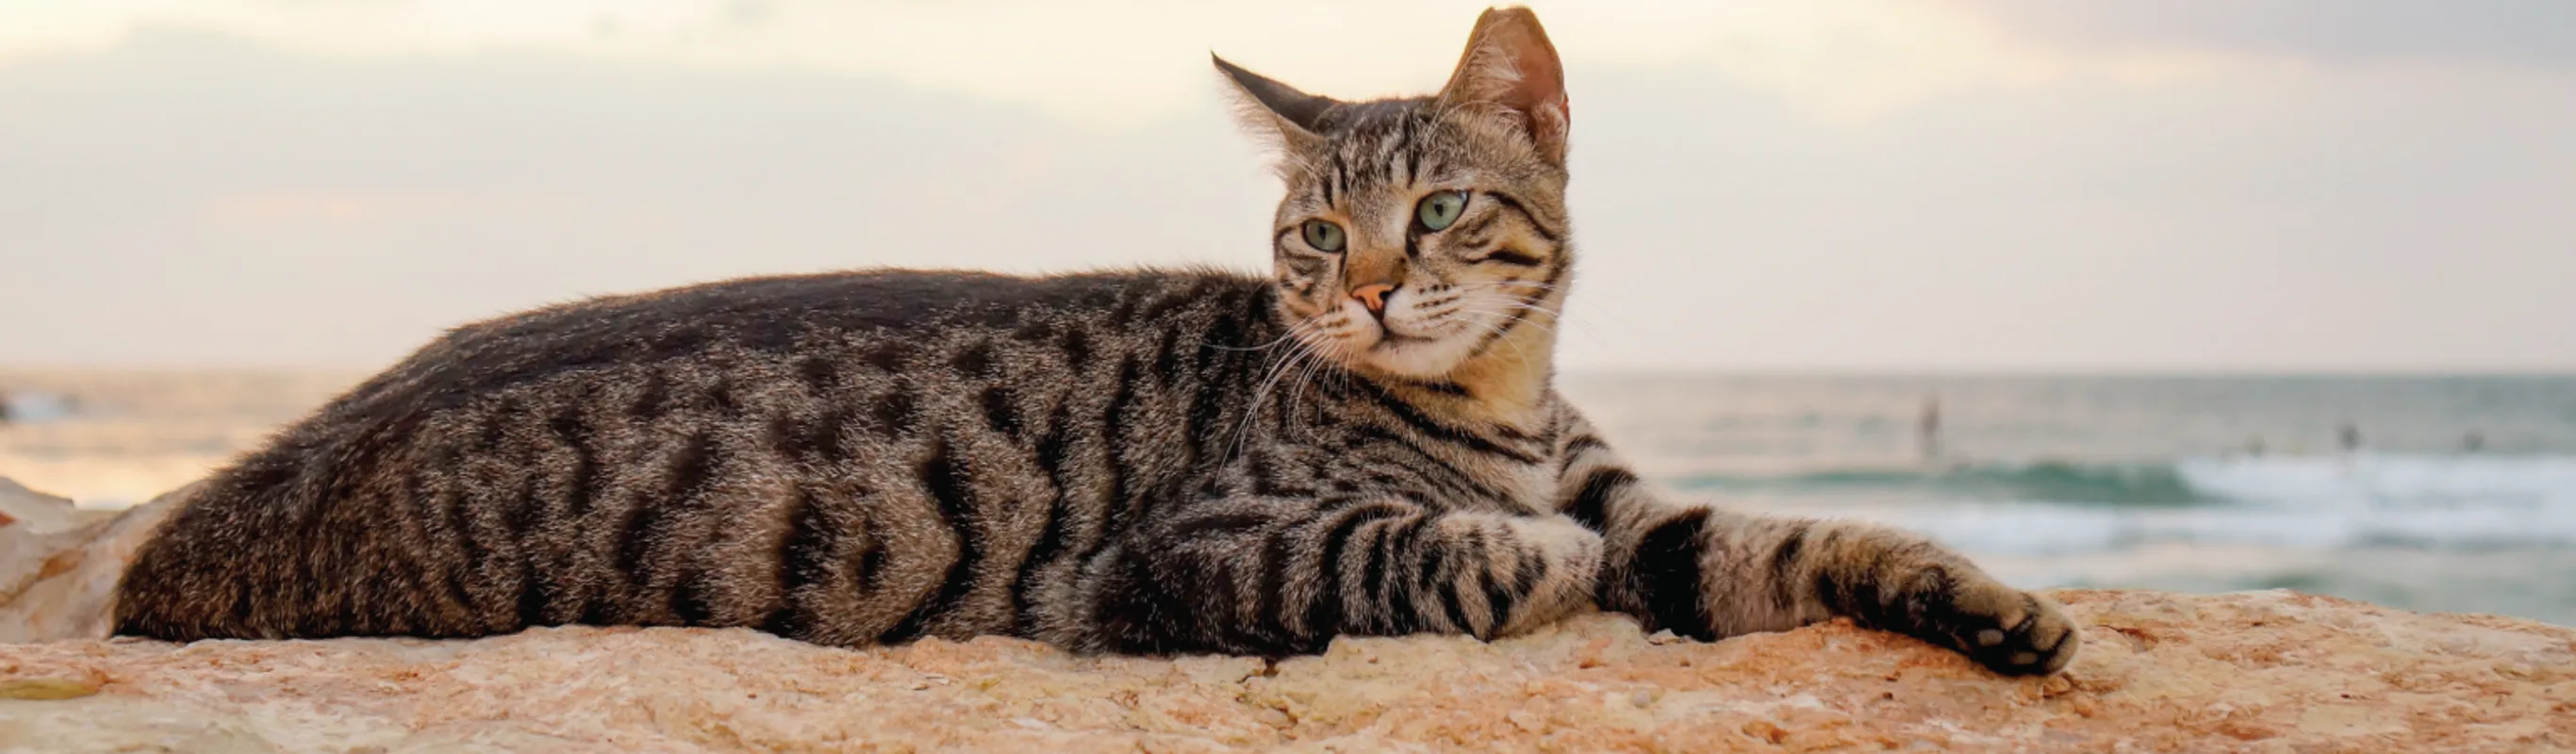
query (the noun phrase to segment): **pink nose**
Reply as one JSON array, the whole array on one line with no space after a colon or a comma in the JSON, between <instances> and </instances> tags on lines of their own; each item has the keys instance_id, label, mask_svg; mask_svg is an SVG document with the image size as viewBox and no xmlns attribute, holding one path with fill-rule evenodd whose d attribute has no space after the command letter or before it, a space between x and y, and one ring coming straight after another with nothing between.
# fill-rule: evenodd
<instances>
[{"instance_id":1,"label":"pink nose","mask_svg":"<svg viewBox=\"0 0 2576 754\"><path fill-rule=\"evenodd\" d=\"M1395 285L1379 283L1362 286L1351 291L1350 295L1361 302L1370 312L1383 312L1385 307L1384 298L1395 290Z\"/></svg>"}]
</instances>

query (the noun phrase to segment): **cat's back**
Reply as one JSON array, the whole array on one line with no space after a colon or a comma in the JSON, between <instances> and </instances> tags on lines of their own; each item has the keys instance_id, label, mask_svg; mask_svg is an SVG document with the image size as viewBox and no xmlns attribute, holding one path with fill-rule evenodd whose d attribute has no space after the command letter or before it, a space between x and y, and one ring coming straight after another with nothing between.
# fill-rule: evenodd
<instances>
[{"instance_id":1,"label":"cat's back","mask_svg":"<svg viewBox=\"0 0 2576 754\"><path fill-rule=\"evenodd\" d=\"M1041 277L901 270L745 279L564 304L460 327L344 395L215 476L140 554L120 590L119 631L174 638L366 634L476 635L558 623L767 625L809 635L814 621L868 610L797 605L800 586L818 594L862 564L881 588L908 566L955 586L879 601L899 612L839 642L938 629L944 613L969 613L976 631L1009 629L1010 600L969 600L1021 586L1011 574L945 573L993 558L988 541L1013 541L1021 561L1059 531L975 530L986 523L1028 518L998 505L1085 493L1088 507L1109 508L1144 489L1140 480L1068 491L1074 480L1115 476L1110 460L1172 479L1195 461L1167 441L1228 408L1226 381L1249 370L1250 344L1272 337L1264 281L1216 271L1141 271ZM934 542L910 553L870 543L897 539Z\"/></svg>"},{"instance_id":2,"label":"cat's back","mask_svg":"<svg viewBox=\"0 0 2576 754\"><path fill-rule=\"evenodd\" d=\"M557 305L456 328L383 376L418 380L418 386L461 398L560 373L611 366L679 362L715 354L806 355L890 341L925 345L950 336L974 336L1005 329L1024 342L1077 331L1093 336L1159 325L1167 314L1257 292L1259 282L1214 271L1144 271L1036 277L955 271L883 270L742 279Z\"/></svg>"},{"instance_id":3,"label":"cat's back","mask_svg":"<svg viewBox=\"0 0 2576 754\"><path fill-rule=\"evenodd\" d=\"M443 412L561 390L642 389L641 402L668 395L674 380L716 382L729 389L793 374L818 389L852 376L903 377L933 382L949 375L913 371L927 361L962 362L969 372L1081 370L1099 358L1148 347L1168 330L1254 326L1231 318L1264 292L1260 282L1224 272L1146 270L1039 277L960 271L879 270L740 279L560 304L457 327L334 401L294 429L337 432L385 428L412 429Z\"/></svg>"}]
</instances>

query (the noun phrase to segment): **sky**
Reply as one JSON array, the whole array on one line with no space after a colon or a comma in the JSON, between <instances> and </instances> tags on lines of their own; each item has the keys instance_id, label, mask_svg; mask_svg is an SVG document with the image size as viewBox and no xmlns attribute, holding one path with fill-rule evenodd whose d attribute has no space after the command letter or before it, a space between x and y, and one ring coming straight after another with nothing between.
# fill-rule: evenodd
<instances>
[{"instance_id":1,"label":"sky","mask_svg":"<svg viewBox=\"0 0 2576 754\"><path fill-rule=\"evenodd\" d=\"M1181 262L1266 270L1275 179L1230 118L1208 52L1313 91L1345 97L1428 92L1445 79L1480 3L1456 2L513 0L0 0L0 365L374 368L400 357L449 326L552 302L737 276L895 265L1043 272ZM1564 58L1575 117L1571 201L1581 261L1561 358L1567 368L1834 371L2543 371L2576 369L2576 61L2576 4L2553 0L2246 0L2182 3L2066 3L2049 0L1532 2Z\"/></svg>"}]
</instances>

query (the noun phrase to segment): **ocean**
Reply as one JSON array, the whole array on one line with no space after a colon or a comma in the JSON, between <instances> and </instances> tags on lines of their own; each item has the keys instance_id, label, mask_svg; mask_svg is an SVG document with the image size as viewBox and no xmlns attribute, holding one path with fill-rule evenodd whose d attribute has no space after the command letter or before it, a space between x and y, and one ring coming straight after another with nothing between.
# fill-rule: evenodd
<instances>
[{"instance_id":1,"label":"ocean","mask_svg":"<svg viewBox=\"0 0 2576 754\"><path fill-rule=\"evenodd\" d=\"M2576 377L2038 376L1746 376L1676 374L1569 374L1560 385L1646 476L1673 494L1745 509L1872 520L1915 529L1964 551L1999 577L2015 585L2149 588L2201 592L2283 587L2418 610L2504 614L2576 626ZM352 373L0 370L13 421L0 425L0 475L98 507L128 506L194 479L364 376Z\"/></svg>"}]
</instances>

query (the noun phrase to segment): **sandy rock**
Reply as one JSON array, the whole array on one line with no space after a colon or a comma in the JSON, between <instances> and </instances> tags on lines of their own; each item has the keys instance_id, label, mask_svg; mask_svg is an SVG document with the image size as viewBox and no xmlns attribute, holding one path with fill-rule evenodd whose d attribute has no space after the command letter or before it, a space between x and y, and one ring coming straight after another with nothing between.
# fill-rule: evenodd
<instances>
[{"instance_id":1,"label":"sandy rock","mask_svg":"<svg viewBox=\"0 0 2576 754\"><path fill-rule=\"evenodd\" d=\"M2576 630L2499 617L2420 614L2283 591L2204 596L2118 591L2055 591L2086 632L2083 652L2066 673L2049 679L2002 679L1943 649L1838 623L1706 644L1645 635L1627 617L1593 614L1494 644L1459 638L1344 639L1321 656L1286 659L1081 657L1002 637L849 651L802 644L749 630L553 628L475 641L388 639L174 644L127 639L0 645L0 751L419 751L944 750L1077 752L1306 751L2576 751ZM83 544L83 565L125 555L160 513L145 511Z\"/></svg>"},{"instance_id":2,"label":"sandy rock","mask_svg":"<svg viewBox=\"0 0 2576 754\"><path fill-rule=\"evenodd\" d=\"M0 478L0 604L5 604L27 585L36 580L48 560L58 552L78 546L82 539L63 535L63 529L73 528L72 501L31 491L5 478Z\"/></svg>"},{"instance_id":3,"label":"sandy rock","mask_svg":"<svg viewBox=\"0 0 2576 754\"><path fill-rule=\"evenodd\" d=\"M0 478L0 530L39 534L50 534L77 528L92 522L95 518L78 509L71 500L31 490L7 478Z\"/></svg>"},{"instance_id":4,"label":"sandy rock","mask_svg":"<svg viewBox=\"0 0 2576 754\"><path fill-rule=\"evenodd\" d=\"M148 539L153 528L194 489L193 485L119 513L79 511L52 520L65 524L51 527L30 526L38 519L23 519L13 524L0 524L0 643L107 637L110 628L107 621L115 583L136 550ZM70 508L70 502L30 492L17 499L38 501L17 510L59 502L59 507ZM0 478L0 500L25 489Z\"/></svg>"},{"instance_id":5,"label":"sandy rock","mask_svg":"<svg viewBox=\"0 0 2576 754\"><path fill-rule=\"evenodd\" d=\"M2576 631L2497 617L2421 615L2281 591L2201 597L2141 592L2058 591L2086 628L2087 648L2067 674L2051 679L2000 679L1943 650L1885 634L1835 624L1718 642L1653 644L1626 617L1593 615L1497 644L1450 638L1343 640L1323 656L1290 659L1074 657L1031 642L994 638L850 651L811 646L745 630L557 628L477 641L353 639L283 642L74 641L0 647L0 679L53 681L95 693L47 701L0 699L0 749L241 751L527 749L571 751L770 750L1214 751L1273 748L1319 751L1449 750L1554 751L2528 751L2576 748Z\"/></svg>"}]
</instances>

